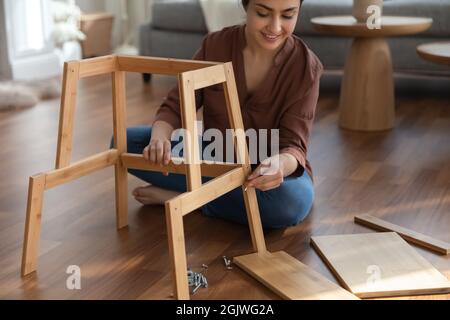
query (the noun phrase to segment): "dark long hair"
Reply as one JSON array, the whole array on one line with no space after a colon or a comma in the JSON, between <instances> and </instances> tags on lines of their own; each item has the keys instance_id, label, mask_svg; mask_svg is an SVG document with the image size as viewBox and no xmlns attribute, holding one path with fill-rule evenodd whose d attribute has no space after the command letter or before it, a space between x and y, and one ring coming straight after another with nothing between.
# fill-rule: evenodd
<instances>
[{"instance_id":1,"label":"dark long hair","mask_svg":"<svg viewBox=\"0 0 450 320\"><path fill-rule=\"evenodd\" d=\"M241 0L242 4L245 10L246 8L247 10L247 7L249 3L250 0ZM300 4L301 6L304 0L300 0Z\"/></svg>"}]
</instances>

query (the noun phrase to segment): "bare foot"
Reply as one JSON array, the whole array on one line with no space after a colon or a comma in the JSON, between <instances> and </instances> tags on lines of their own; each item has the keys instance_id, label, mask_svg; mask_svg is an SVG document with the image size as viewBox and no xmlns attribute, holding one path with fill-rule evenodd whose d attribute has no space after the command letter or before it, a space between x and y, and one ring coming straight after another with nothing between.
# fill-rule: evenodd
<instances>
[{"instance_id":1,"label":"bare foot","mask_svg":"<svg viewBox=\"0 0 450 320\"><path fill-rule=\"evenodd\" d=\"M151 185L135 188L132 193L136 200L145 205L161 205L165 203L165 201L169 200L175 197L181 193L179 193L174 191L161 188Z\"/></svg>"}]
</instances>

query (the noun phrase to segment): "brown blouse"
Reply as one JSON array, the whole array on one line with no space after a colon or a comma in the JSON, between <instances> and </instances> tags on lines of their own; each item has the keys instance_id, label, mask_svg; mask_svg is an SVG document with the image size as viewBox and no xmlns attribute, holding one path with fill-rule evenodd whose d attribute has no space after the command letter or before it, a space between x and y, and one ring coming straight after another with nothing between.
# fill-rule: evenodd
<instances>
[{"instance_id":1,"label":"brown blouse","mask_svg":"<svg viewBox=\"0 0 450 320\"><path fill-rule=\"evenodd\" d=\"M298 169L292 174L299 177L306 170L312 178L312 170L307 158L307 147L319 94L319 82L323 69L321 62L302 40L295 36L289 37L274 59L274 63L266 78L253 93L249 94L246 85L243 51L246 45L245 30L245 25L238 25L208 34L193 59L220 62L232 61L234 70L243 120L245 129L279 129L280 153L290 153L296 158L299 164ZM229 126L222 84L196 91L196 108L204 107L203 113L204 129L215 128L220 130L224 133ZM168 122L175 128L181 128L181 123L178 86L172 89L164 100L157 113L154 121L160 120Z\"/></svg>"}]
</instances>

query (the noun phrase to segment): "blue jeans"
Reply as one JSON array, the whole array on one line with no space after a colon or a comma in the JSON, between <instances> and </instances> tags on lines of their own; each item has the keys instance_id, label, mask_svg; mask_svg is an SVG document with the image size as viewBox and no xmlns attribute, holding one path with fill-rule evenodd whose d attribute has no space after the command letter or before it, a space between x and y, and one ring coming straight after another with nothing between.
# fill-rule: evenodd
<instances>
[{"instance_id":1,"label":"blue jeans","mask_svg":"<svg viewBox=\"0 0 450 320\"><path fill-rule=\"evenodd\" d=\"M314 194L313 183L311 178L305 170L303 175L299 177L286 176L284 182L277 188L266 191L256 190L262 223L264 228L281 228L295 225L304 220L309 213L313 204ZM242 224L248 224L241 186L212 201L202 207L202 212L205 216L225 219ZM129 169L129 173L151 184L161 188L177 191L182 193L187 191L186 184L186 177L182 174L170 174L166 176L159 172ZM132 127L127 129L127 148L128 153L142 154L143 150L149 143L151 135L151 127ZM203 184L213 177L202 177ZM178 141L172 142L173 147Z\"/></svg>"}]
</instances>

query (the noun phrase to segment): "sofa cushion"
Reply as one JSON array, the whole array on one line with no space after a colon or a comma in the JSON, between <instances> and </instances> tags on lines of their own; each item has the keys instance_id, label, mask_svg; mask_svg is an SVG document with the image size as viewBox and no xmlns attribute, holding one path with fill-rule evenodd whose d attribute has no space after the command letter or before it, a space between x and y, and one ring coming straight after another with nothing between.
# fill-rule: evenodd
<instances>
[{"instance_id":1,"label":"sofa cushion","mask_svg":"<svg viewBox=\"0 0 450 320\"><path fill-rule=\"evenodd\" d=\"M160 29L172 31L191 32L206 33L207 29L202 9L198 0L154 0L152 7L152 27L156 29Z\"/></svg>"},{"instance_id":2,"label":"sofa cushion","mask_svg":"<svg viewBox=\"0 0 450 320\"><path fill-rule=\"evenodd\" d=\"M448 16L450 12L450 0L384 0L383 15L406 16L428 17L433 18L433 26L423 34L435 37L445 37L450 35L450 20ZM306 0L303 5L299 21L296 27L295 33L299 35L318 35L310 22L311 18L322 16L337 15L350 15L352 11L353 0Z\"/></svg>"}]
</instances>

